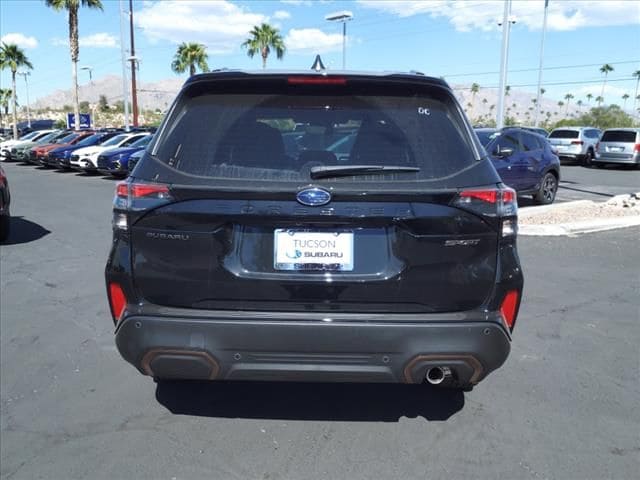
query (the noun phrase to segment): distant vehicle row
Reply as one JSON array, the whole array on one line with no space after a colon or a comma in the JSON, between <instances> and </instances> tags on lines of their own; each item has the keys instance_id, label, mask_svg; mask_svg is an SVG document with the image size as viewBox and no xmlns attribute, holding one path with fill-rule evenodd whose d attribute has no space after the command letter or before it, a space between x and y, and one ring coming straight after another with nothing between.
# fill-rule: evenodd
<instances>
[{"instance_id":1,"label":"distant vehicle row","mask_svg":"<svg viewBox=\"0 0 640 480\"><path fill-rule=\"evenodd\" d=\"M97 130L88 130L79 131L61 130L44 130L30 133L17 140L11 140L0 143L0 157L6 161L10 160L63 169L72 169L80 171L93 172L97 171L117 177L124 177L128 175L129 169L129 160L133 154L144 150L152 138L151 131L135 131L127 132L117 129Z\"/></svg>"},{"instance_id":2,"label":"distant vehicle row","mask_svg":"<svg viewBox=\"0 0 640 480\"><path fill-rule=\"evenodd\" d=\"M593 127L567 127L557 128L548 134L544 129L533 127L520 127L521 129L535 132L547 137L554 151L559 157L561 161L568 161L580 163L588 167L596 166L601 168L609 164L624 164L640 168L640 128L614 128L603 131ZM495 133L498 129L490 128L480 128L475 130L486 139Z\"/></svg>"}]
</instances>

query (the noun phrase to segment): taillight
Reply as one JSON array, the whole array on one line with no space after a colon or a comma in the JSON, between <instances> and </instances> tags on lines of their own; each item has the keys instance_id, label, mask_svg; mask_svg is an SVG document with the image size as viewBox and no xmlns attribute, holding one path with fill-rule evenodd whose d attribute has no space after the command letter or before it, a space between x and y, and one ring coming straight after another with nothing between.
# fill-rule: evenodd
<instances>
[{"instance_id":1,"label":"taillight","mask_svg":"<svg viewBox=\"0 0 640 480\"><path fill-rule=\"evenodd\" d=\"M502 219L501 232L501 237L506 237L515 236L517 232L517 196L515 190L507 187L500 188L478 189L468 189L461 191L452 203L457 207L490 217L497 217Z\"/></svg>"},{"instance_id":2,"label":"taillight","mask_svg":"<svg viewBox=\"0 0 640 480\"><path fill-rule=\"evenodd\" d=\"M640 152L640 143L636 143L634 147L634 152Z\"/></svg>"},{"instance_id":3,"label":"taillight","mask_svg":"<svg viewBox=\"0 0 640 480\"><path fill-rule=\"evenodd\" d=\"M513 329L515 322L516 316L516 312L519 298L519 294L517 290L508 291L504 298L500 307L500 312L506 324L510 330L514 330Z\"/></svg>"},{"instance_id":4,"label":"taillight","mask_svg":"<svg viewBox=\"0 0 640 480\"><path fill-rule=\"evenodd\" d=\"M322 76L290 76L287 80L289 85L346 85L347 81L344 77Z\"/></svg>"},{"instance_id":5,"label":"taillight","mask_svg":"<svg viewBox=\"0 0 640 480\"><path fill-rule=\"evenodd\" d=\"M583 141L579 140L578 140L571 141L571 144L574 145L583 145L584 143Z\"/></svg>"},{"instance_id":6,"label":"taillight","mask_svg":"<svg viewBox=\"0 0 640 480\"><path fill-rule=\"evenodd\" d=\"M595 149L598 153L600 150L600 142L597 142Z\"/></svg>"},{"instance_id":7,"label":"taillight","mask_svg":"<svg viewBox=\"0 0 640 480\"><path fill-rule=\"evenodd\" d=\"M117 184L114 201L113 228L121 230L128 230L128 218L127 211L138 211L153 208L168 202L172 199L169 186L165 184L160 184L125 181Z\"/></svg>"},{"instance_id":8,"label":"taillight","mask_svg":"<svg viewBox=\"0 0 640 480\"><path fill-rule=\"evenodd\" d=\"M124 312L126 305L126 298L124 292L122 288L118 283L113 282L108 285L110 308L111 306L111 312L115 323L122 319L121 318Z\"/></svg>"}]
</instances>

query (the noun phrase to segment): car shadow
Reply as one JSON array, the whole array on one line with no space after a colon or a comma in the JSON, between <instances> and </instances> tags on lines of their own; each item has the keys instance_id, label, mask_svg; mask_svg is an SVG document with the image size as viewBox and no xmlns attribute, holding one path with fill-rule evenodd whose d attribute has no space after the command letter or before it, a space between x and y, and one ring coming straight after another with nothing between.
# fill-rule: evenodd
<instances>
[{"instance_id":1,"label":"car shadow","mask_svg":"<svg viewBox=\"0 0 640 480\"><path fill-rule=\"evenodd\" d=\"M285 420L397 422L402 417L421 417L429 421L445 421L464 407L464 395L461 390L436 388L427 385L318 383L169 381L162 381L157 384L156 400L174 414L222 418L273 419Z\"/></svg>"},{"instance_id":2,"label":"car shadow","mask_svg":"<svg viewBox=\"0 0 640 480\"><path fill-rule=\"evenodd\" d=\"M39 239L52 232L51 231L34 222L25 219L21 217L12 216L10 222L10 229L8 238L1 245L14 245L28 243Z\"/></svg>"}]
</instances>

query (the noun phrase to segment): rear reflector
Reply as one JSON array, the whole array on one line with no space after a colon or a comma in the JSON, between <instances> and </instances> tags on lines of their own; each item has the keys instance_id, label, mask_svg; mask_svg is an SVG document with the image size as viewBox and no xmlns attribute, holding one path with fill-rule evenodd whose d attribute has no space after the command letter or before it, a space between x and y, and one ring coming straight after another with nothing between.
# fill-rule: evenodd
<instances>
[{"instance_id":1,"label":"rear reflector","mask_svg":"<svg viewBox=\"0 0 640 480\"><path fill-rule=\"evenodd\" d=\"M126 304L126 298L122 289L120 285L114 282L109 284L109 298L111 310L114 320L117 323L121 318L125 308Z\"/></svg>"},{"instance_id":2,"label":"rear reflector","mask_svg":"<svg viewBox=\"0 0 640 480\"><path fill-rule=\"evenodd\" d=\"M517 304L518 304L519 294L517 290L510 290L505 296L502 303L500 308L500 312L504 319L509 329L513 330L515 319Z\"/></svg>"},{"instance_id":3,"label":"rear reflector","mask_svg":"<svg viewBox=\"0 0 640 480\"><path fill-rule=\"evenodd\" d=\"M288 83L291 85L346 85L346 79L342 77L316 76L311 77L309 76L297 76L293 77L288 77Z\"/></svg>"}]
</instances>

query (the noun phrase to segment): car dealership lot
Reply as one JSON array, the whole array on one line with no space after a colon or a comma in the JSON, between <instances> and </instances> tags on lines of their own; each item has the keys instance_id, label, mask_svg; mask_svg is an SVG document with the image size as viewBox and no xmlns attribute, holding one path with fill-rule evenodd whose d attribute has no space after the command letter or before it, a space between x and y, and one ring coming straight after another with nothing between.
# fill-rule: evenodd
<instances>
[{"instance_id":1,"label":"car dealership lot","mask_svg":"<svg viewBox=\"0 0 640 480\"><path fill-rule=\"evenodd\" d=\"M638 399L640 395L637 348L640 343L639 229L629 229L574 238L520 237L519 244L525 276L524 300L508 362L471 392L464 394L411 386L267 384L168 384L160 388L123 361L115 349L102 274L111 238L111 201L115 183L108 179L4 163L12 193L13 232L7 244L0 247L0 328L0 478L236 478L240 479L343 478L634 478L640 452ZM563 166L558 201L601 197L638 190L640 172L619 169L591 170L576 166Z\"/></svg>"}]
</instances>

